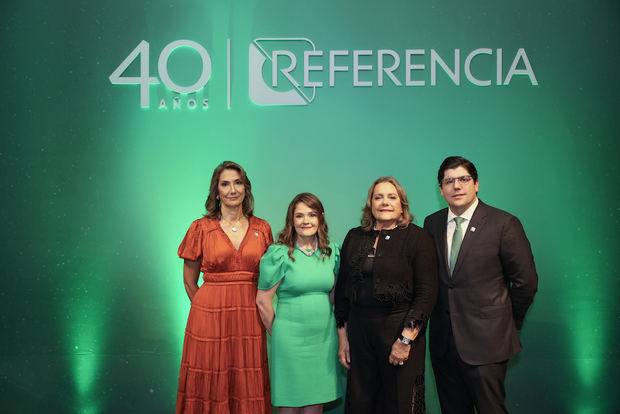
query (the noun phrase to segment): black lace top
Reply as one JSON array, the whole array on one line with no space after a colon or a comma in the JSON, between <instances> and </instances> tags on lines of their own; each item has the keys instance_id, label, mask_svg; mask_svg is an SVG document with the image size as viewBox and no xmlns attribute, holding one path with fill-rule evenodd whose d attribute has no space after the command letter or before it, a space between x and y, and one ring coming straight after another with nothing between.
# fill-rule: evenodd
<instances>
[{"instance_id":1,"label":"black lace top","mask_svg":"<svg viewBox=\"0 0 620 414\"><path fill-rule=\"evenodd\" d=\"M351 306L409 308L402 326L416 327L420 325L424 328L435 303L437 291L437 264L434 244L427 231L413 224L390 230L364 232L360 227L350 230L346 237L341 250L341 263L335 293L335 315L340 328L347 320ZM377 233L379 236L372 263L368 261L368 255L372 250ZM367 272L369 263L372 267L372 275Z\"/></svg>"}]
</instances>

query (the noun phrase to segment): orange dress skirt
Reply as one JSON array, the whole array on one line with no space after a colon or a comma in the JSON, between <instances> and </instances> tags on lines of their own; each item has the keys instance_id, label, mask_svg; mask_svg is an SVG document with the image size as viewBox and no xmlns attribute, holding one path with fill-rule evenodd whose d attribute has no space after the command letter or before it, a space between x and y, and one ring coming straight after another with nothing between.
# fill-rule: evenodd
<instances>
[{"instance_id":1,"label":"orange dress skirt","mask_svg":"<svg viewBox=\"0 0 620 414\"><path fill-rule=\"evenodd\" d=\"M258 268L260 258L272 241L271 229L265 221L251 216L248 231L237 251L216 220L204 218L195 221L188 231L179 249L179 256L185 259L201 261L204 282L193 299L186 327L177 396L176 413L208 414L271 414L270 392L265 331L260 320L255 302L257 288Z\"/></svg>"}]
</instances>

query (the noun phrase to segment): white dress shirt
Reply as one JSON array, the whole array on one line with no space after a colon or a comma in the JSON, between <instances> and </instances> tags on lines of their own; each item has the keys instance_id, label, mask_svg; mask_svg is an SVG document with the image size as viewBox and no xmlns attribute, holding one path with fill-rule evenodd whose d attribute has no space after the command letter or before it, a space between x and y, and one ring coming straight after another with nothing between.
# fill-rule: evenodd
<instances>
[{"instance_id":1,"label":"white dress shirt","mask_svg":"<svg viewBox=\"0 0 620 414\"><path fill-rule=\"evenodd\" d=\"M452 242L453 237L456 227L456 223L454 219L456 217L460 217L464 219L461 223L461 228L463 237L464 237L468 226L470 221L479 202L477 196L474 202L464 213L459 216L456 216L448 207L447 226L446 238L447 242L447 258L450 258Z\"/></svg>"}]
</instances>

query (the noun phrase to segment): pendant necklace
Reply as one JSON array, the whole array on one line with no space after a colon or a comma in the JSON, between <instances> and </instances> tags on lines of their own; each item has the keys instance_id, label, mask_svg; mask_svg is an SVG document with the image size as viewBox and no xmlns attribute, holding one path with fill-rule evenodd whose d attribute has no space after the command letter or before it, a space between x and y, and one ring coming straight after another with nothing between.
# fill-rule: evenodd
<instances>
[{"instance_id":1,"label":"pendant necklace","mask_svg":"<svg viewBox=\"0 0 620 414\"><path fill-rule=\"evenodd\" d=\"M233 223L225 219L221 218L221 221L223 221L227 223L231 226L231 230L234 232L236 232L240 229L237 226L233 225ZM239 218L235 220L239 226L240 222L240 218Z\"/></svg>"}]
</instances>

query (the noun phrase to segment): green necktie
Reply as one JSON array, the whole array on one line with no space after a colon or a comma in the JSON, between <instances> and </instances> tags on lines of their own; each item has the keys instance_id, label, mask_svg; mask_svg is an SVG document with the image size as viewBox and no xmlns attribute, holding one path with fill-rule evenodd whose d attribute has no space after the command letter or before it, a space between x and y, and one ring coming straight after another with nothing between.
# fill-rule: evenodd
<instances>
[{"instance_id":1,"label":"green necktie","mask_svg":"<svg viewBox=\"0 0 620 414\"><path fill-rule=\"evenodd\" d=\"M463 235L461 225L465 218L459 217L455 217L454 220L456 224L455 230L453 234L451 246L450 263L450 274L452 275L457 259L458 255L462 243Z\"/></svg>"}]
</instances>

